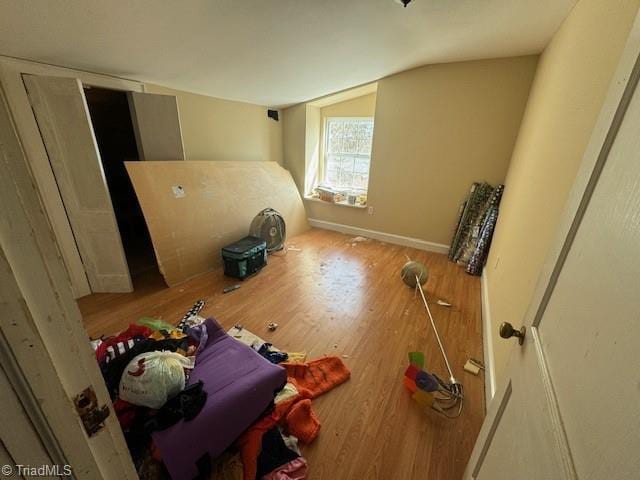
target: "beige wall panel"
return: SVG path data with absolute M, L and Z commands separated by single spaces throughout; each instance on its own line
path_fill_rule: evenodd
M 366 95 L 326 106 L 321 108 L 321 114 L 322 118 L 331 117 L 345 117 L 354 116 L 358 117 L 363 116 L 374 116 L 376 103 L 376 93 L 371 93 Z
M 260 162 L 154 161 L 148 162 L 127 162 L 127 169 L 134 186 L 149 228 L 160 269 L 168 285 L 174 285 L 213 268 L 221 263 L 220 251 L 222 247 L 247 235 L 251 221 L 258 212 L 267 207 L 275 208 L 285 219 L 288 237 L 301 233 L 308 228 L 302 201 L 290 173 L 274 162 Z M 184 196 L 178 199 L 173 192 L 173 186 L 181 186 L 184 190 Z
M 240 102 L 226 100 L 172 89 L 148 83 L 145 87 L 146 92 L 177 96 L 185 155 L 187 160 L 260 161 L 274 161 L 282 164 L 282 120 L 277 122 L 267 117 L 267 107 Z
M 284 146 L 283 151 L 284 165 L 290 172 L 300 192 L 304 192 L 305 186 L 306 127 L 307 107 L 305 104 L 300 104 L 283 110 L 281 118 L 283 125 L 283 138 Z
M 552 241 L 567 198 L 639 5 L 640 0 L 580 0 L 541 57 L 524 118 L 507 176 L 500 214 L 485 271 L 490 299 L 496 379 L 499 385 L 513 343 L 500 340 L 497 327 L 504 321 L 519 324 L 527 309 L 548 250 Z
M 484 180 L 494 184 L 504 181 L 537 64 L 537 56 L 521 57 L 425 66 L 379 80 L 375 108 L 375 124 L 369 190 L 369 204 L 374 210 L 371 216 L 366 210 L 326 204 L 315 201 L 305 201 L 308 217 L 316 219 L 410 237 L 440 244 L 449 244 L 457 217 L 457 211 L 472 182 Z M 285 111 L 285 166 L 291 170 L 298 185 L 303 184 L 304 156 L 300 154 L 299 144 L 305 140 L 290 137 L 305 129 L 290 125 L 289 121 L 300 121 L 300 115 L 295 115 L 296 106 Z M 346 115 L 349 110 L 342 108 L 339 113 Z M 352 108 L 354 114 L 363 111 Z

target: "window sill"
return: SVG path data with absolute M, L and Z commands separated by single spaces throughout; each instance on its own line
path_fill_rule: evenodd
M 366 205 L 354 204 L 350 204 L 345 200 L 341 202 L 328 202 L 315 197 L 305 196 L 303 200 L 307 201 L 319 203 L 326 205 L 338 206 L 351 208 L 362 209 L 366 209 L 367 207 Z

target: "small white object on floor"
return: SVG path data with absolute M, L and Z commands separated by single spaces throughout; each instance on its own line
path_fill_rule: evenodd
M 244 328 L 240 325 L 237 325 L 228 330 L 228 334 L 238 341 L 246 345 L 251 347 L 258 346 L 258 348 L 265 343 L 265 340 L 249 331 L 248 329 Z M 281 351 L 273 346 L 270 349 L 270 351 Z
M 279 325 L 277 323 L 271 322 L 268 325 L 268 330 L 271 331 L 275 331 L 278 327 Z
M 360 236 L 358 236 L 351 239 L 352 242 L 364 242 L 369 240 L 368 238 Z
M 344 354 L 343 353 L 342 358 L 349 358 L 349 355 Z
M 289 251 L 294 251 L 298 252 L 302 251 L 301 249 L 294 246 L 288 246 L 287 249 Z
M 451 307 L 451 304 L 442 300 L 438 300 L 437 303 L 439 305 L 447 307 Z
M 478 375 L 480 368 L 475 364 L 469 360 L 468 359 L 464 366 L 464 370 L 474 375 Z

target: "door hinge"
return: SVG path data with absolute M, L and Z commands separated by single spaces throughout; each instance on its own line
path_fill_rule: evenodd
M 88 436 L 92 436 L 104 427 L 104 421 L 110 414 L 110 408 L 106 405 L 99 407 L 96 395 L 92 386 L 90 386 L 74 397 L 74 402 L 75 408 L 83 423 L 86 432 Z

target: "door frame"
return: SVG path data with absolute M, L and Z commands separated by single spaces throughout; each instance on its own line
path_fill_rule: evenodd
M 145 92 L 145 85 L 141 82 L 78 70 L 2 56 L 0 56 L 0 81 L 16 129 L 28 161 L 63 258 L 68 271 L 74 297 L 78 298 L 92 293 L 90 288 L 74 236 L 47 154 L 28 96 L 22 77 L 23 74 L 69 77 L 79 79 L 83 85 L 130 92 Z
M 6 340 L 13 361 L 14 385 L 21 382 L 34 394 L 26 397 L 23 405 L 29 417 L 46 421 L 46 425 L 33 424 L 38 428 L 41 439 L 47 438 L 48 426 L 55 439 L 46 441 L 47 451 L 58 452 L 52 460 L 57 461 L 62 457 L 73 467 L 75 478 L 137 479 L 121 428 L 110 404 L 110 399 L 83 326 L 81 314 L 70 289 L 69 277 L 22 145 L 2 90 L 0 88 L 0 203 L 4 206 L 0 211 L 0 333 Z M 100 405 L 108 405 L 111 412 L 101 431 L 91 437 L 87 436 L 72 399 L 88 387 L 93 387 Z
M 538 278 L 535 289 L 522 322 L 527 328 L 527 334 L 536 337 L 535 345 L 539 348 L 538 326 L 545 311 L 598 181 L 634 93 L 640 81 L 640 11 L 636 16 L 588 143 L 552 243 Z M 466 468 L 463 478 L 471 479 L 477 466 L 483 461 L 497 427 L 496 421 L 506 406 L 504 399 L 508 384 L 504 382 L 498 388 L 488 408 L 486 417 L 477 438 L 475 446 Z M 564 463 L 565 477 L 572 479 L 577 478 L 554 391 L 544 359 L 543 351 L 536 351 L 540 363 L 548 400 L 553 410 L 550 414 L 559 434 L 565 438 L 559 439 L 558 443 Z M 520 349 L 512 348 L 510 358 L 521 353 Z

